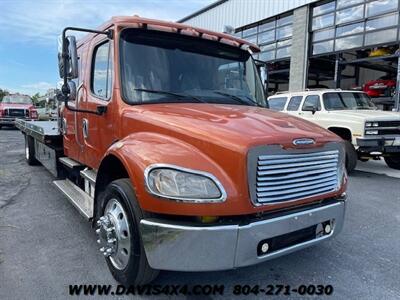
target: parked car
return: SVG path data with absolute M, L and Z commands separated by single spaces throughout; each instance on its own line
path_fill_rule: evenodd
M 191 27 L 183 24 L 132 17 L 116 17 L 96 31 L 81 29 L 92 33 L 78 43 L 65 29 L 59 53 L 59 71 L 64 83 L 58 99 L 63 102 L 59 121 L 18 122 L 18 126 L 25 135 L 27 163 L 40 163 L 59 179 L 54 182 L 84 217 L 96 227 L 99 247 L 115 279 L 126 285 L 150 283 L 157 275 L 159 270 L 191 271 L 214 271 L 253 265 L 322 242 L 338 234 L 342 227 L 345 213 L 347 177 L 344 164 L 345 156 L 343 141 L 334 134 L 318 126 L 291 116 L 266 109 L 264 90 L 250 51 L 260 52 L 257 46 L 229 35 Z M 77 95 L 77 88 L 88 91 Z
M 391 98 L 394 94 L 394 92 L 396 88 L 396 79 L 391 77 L 392 76 L 384 76 L 378 79 L 366 82 L 363 86 L 363 91 L 367 93 L 369 97 L 387 97 Z
M 301 117 L 333 132 L 345 140 L 346 146 L 346 166 L 349 173 L 356 167 L 357 159 L 366 161 L 372 158 L 376 159 L 383 157 L 388 166 L 395 169 L 400 169 L 400 112 L 379 111 L 371 101 L 367 94 L 362 92 L 327 89 L 319 90 L 307 90 L 302 92 L 284 93 L 279 93 L 268 98 L 269 105 L 271 109 L 288 113 L 295 116 Z
M 34 106 L 32 100 L 29 96 L 25 95 L 15 94 L 11 94 L 13 95 L 8 95 L 3 97 L 2 101 L 0 103 L 0 130 L 4 126 L 14 126 L 16 119 L 33 120 L 38 119 L 38 115 L 37 111 Z

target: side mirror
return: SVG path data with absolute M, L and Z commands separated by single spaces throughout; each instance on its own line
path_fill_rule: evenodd
M 309 106 L 305 106 L 303 109 L 303 111 L 311 111 L 313 115 L 314 114 L 316 114 L 314 113 L 318 110 L 317 109 L 316 107 L 312 105 L 307 105 Z
M 61 90 L 58 90 L 56 97 L 56 99 L 60 102 L 65 102 L 67 98 L 68 101 L 75 101 L 77 97 L 77 88 L 75 82 L 71 80 L 69 80 L 66 87 L 64 86 L 61 87 Z
M 67 100 L 71 101 L 75 101 L 77 98 L 77 88 L 75 82 L 70 80 L 69 82 L 68 80 L 69 94 L 69 99 Z
M 65 73 L 64 72 L 65 68 L 67 71 L 66 75 L 68 79 L 73 79 L 78 78 L 78 60 L 76 40 L 75 36 L 67 36 L 64 41 L 63 40 L 61 35 L 58 40 L 58 58 L 59 74 L 60 78 L 64 78 Z M 64 48 L 63 41 L 64 42 L 67 44 L 65 45 L 67 53 L 63 54 L 63 46 Z M 64 59 L 64 55 L 67 55 L 67 59 Z

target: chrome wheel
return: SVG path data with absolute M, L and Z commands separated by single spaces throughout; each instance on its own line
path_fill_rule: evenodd
M 100 250 L 106 258 L 107 256 L 114 267 L 120 270 L 124 269 L 128 265 L 131 249 L 131 235 L 129 227 L 127 214 L 120 202 L 116 199 L 112 197 L 107 203 L 104 211 L 104 215 L 96 222 L 98 227 L 96 231 L 98 238 L 97 242 L 101 245 Z

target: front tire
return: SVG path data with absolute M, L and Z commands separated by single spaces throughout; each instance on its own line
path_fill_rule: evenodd
M 98 228 L 95 232 L 100 236 L 98 241 L 101 245 L 100 251 L 105 255 L 107 264 L 114 278 L 123 285 L 140 285 L 148 283 L 155 279 L 160 272 L 151 268 L 148 263 L 140 234 L 139 227 L 140 220 L 145 216 L 138 204 L 133 187 L 129 179 L 118 179 L 109 184 L 101 196 L 101 212 L 100 217 L 97 223 Z
M 349 173 L 353 172 L 357 164 L 357 160 L 358 158 L 357 153 L 353 145 L 350 141 L 345 141 L 346 161 L 346 169 L 348 173 Z
M 28 164 L 29 165 L 33 166 L 34 165 L 38 165 L 39 163 L 35 157 L 35 151 L 34 140 L 31 136 L 25 135 L 25 158 Z
M 400 155 L 396 156 L 385 157 L 384 159 L 388 167 L 389 167 L 393 169 L 400 170 Z

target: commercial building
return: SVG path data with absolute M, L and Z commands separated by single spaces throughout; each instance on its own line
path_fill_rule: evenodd
M 397 101 L 398 80 L 399 16 L 399 0 L 279 0 L 220 0 L 180 20 L 180 22 L 221 32 L 225 24 L 235 27 L 235 35 L 260 45 L 261 52 L 254 57 L 267 63 L 269 72 L 268 83 L 270 93 L 285 90 L 295 91 L 304 89 L 324 87 L 350 89 L 364 89 L 376 102 L 388 108 Z

